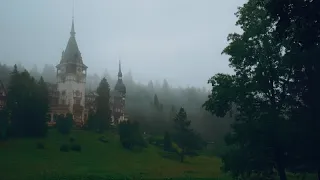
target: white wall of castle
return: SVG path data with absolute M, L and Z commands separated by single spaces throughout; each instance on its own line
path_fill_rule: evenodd
M 58 90 L 60 93 L 59 104 L 63 104 L 63 102 L 68 105 L 69 105 L 69 109 L 72 113 L 73 111 L 73 106 L 76 102 L 74 100 L 75 95 L 73 94 L 77 91 L 81 92 L 80 93 L 81 101 L 80 100 L 80 105 L 84 107 L 85 105 L 85 89 L 86 83 L 85 78 L 84 76 L 80 82 L 77 81 L 77 75 L 73 74 L 67 74 L 65 79 L 64 81 L 58 80 L 57 87 L 58 85 Z M 62 93 L 65 92 L 65 94 Z

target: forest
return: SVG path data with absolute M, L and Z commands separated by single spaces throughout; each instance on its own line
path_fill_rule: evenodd
M 320 39 L 320 1 L 310 0 L 301 1 L 259 0 L 249 0 L 236 12 L 237 24 L 243 31 L 237 33 L 231 32 L 227 38 L 229 43 L 222 53 L 229 56 L 229 66 L 234 70 L 234 74 L 216 73 L 208 81 L 212 86 L 210 93 L 202 89 L 193 87 L 185 88 L 174 88 L 164 79 L 162 84 L 151 81 L 146 85 L 134 82 L 133 73 L 127 72 L 124 77 L 124 82 L 127 87 L 126 106 L 126 111 L 133 122 L 138 122 L 140 126 L 130 122 L 121 124 L 119 128 L 120 140 L 123 146 L 130 149 L 134 143 L 145 146 L 139 131 L 154 135 L 164 135 L 165 144 L 176 150 L 177 154 L 183 154 L 189 149 L 196 149 L 196 141 L 200 141 L 195 132 L 199 133 L 207 142 L 212 141 L 216 143 L 215 147 L 222 148 L 216 153 L 222 161 L 222 171 L 232 178 L 237 180 L 304 179 L 308 177 L 320 178 L 320 147 L 319 143 L 320 133 L 319 108 L 318 103 L 320 99 L 319 73 Z M 36 67 L 30 70 L 30 77 L 21 65 L 14 68 L 2 64 L 0 77 L 11 89 L 11 95 L 15 93 L 12 89 L 20 89 L 12 86 L 13 80 L 26 80 L 30 85 L 31 93 L 44 96 L 44 81 L 54 82 L 54 66 L 48 64 L 44 67 L 43 72 L 39 72 Z M 97 89 L 100 98 L 109 99 L 109 90 L 115 85 L 115 78 L 106 72 L 102 75 L 89 75 L 87 79 L 88 90 Z M 12 119 L 19 119 L 24 115 L 28 115 L 36 120 L 36 125 L 43 125 L 44 110 L 38 112 L 39 116 L 34 117 L 27 110 L 22 114 L 17 110 Z M 96 113 L 100 118 L 108 115 L 101 109 Z M 106 130 L 106 125 L 99 125 L 97 130 L 102 131 Z M 39 103 L 47 104 L 42 99 L 32 96 Z M 174 134 L 173 143 L 169 143 L 169 134 Z M 19 76 L 15 76 L 18 69 L 22 70 Z M 13 127 L 22 127 L 13 123 Z M 44 132 L 29 131 L 40 134 Z M 13 111 L 16 105 L 12 102 Z M 181 155 L 181 163 L 185 156 Z M 15 134 L 20 133 L 19 128 Z M 100 107 L 105 106 L 102 102 Z
M 154 83 L 151 79 L 148 84 L 143 84 L 135 82 L 133 74 L 129 71 L 123 75 L 123 80 L 127 89 L 125 110 L 126 114 L 134 120 L 140 122 L 141 130 L 153 134 L 158 134 L 162 135 L 170 127 L 172 127 L 172 112 L 179 110 L 179 108 L 183 106 L 188 113 L 188 117 L 192 122 L 192 126 L 206 141 L 215 142 L 223 145 L 224 143 L 223 136 L 230 130 L 229 126 L 233 119 L 231 114 L 223 118 L 219 118 L 206 111 L 202 106 L 203 103 L 207 98 L 209 91 L 202 88 L 191 87 L 183 88 L 174 88 L 164 79 L 162 84 L 156 81 Z M 27 70 L 31 76 L 38 80 L 39 80 L 42 76 L 45 82 L 56 83 L 56 70 L 54 65 L 45 65 L 42 69 L 38 69 L 36 65 L 31 69 L 25 69 L 22 64 L 17 64 L 17 70 L 21 72 Z M 112 91 L 115 85 L 117 79 L 116 75 L 110 75 L 107 70 L 102 74 L 88 74 L 86 84 L 88 92 L 96 90 L 102 78 L 105 77 L 110 85 L 110 90 Z M 9 84 L 10 74 L 13 69 L 13 66 L 2 64 L 0 66 L 0 78 L 6 86 Z

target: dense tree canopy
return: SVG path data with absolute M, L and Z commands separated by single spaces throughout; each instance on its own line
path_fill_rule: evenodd
M 110 90 L 109 85 L 106 79 L 107 78 L 103 78 L 100 83 L 98 88 L 97 89 L 97 93 L 98 95 L 96 99 L 96 113 L 95 118 L 97 121 L 98 126 L 97 127 L 99 132 L 102 132 L 106 130 L 110 127 L 111 123 L 111 119 L 110 100 Z
M 20 73 L 15 65 L 11 74 L 10 81 L 8 89 L 7 102 L 7 110 L 10 115 L 10 127 L 12 135 L 17 136 L 42 136 L 46 135 L 47 129 L 47 114 L 49 110 L 48 103 L 48 94 L 46 85 L 41 77 L 38 83 L 37 83 L 34 78 L 30 76 L 28 72 L 26 71 Z

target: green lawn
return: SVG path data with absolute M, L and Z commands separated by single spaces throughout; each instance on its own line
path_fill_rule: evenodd
M 183 163 L 161 157 L 161 150 L 151 145 L 142 152 L 136 153 L 123 149 L 116 137 L 108 134 L 109 143 L 102 143 L 97 139 L 102 135 L 84 131 L 73 131 L 70 136 L 76 139 L 74 143 L 79 143 L 82 147 L 82 152 L 59 152 L 60 145 L 64 143 L 69 143 L 69 137 L 65 137 L 51 129 L 46 139 L 11 139 L 5 142 L 0 142 L 0 180 L 46 179 L 108 179 L 112 177 L 115 179 L 123 179 L 127 178 L 136 179 L 140 179 L 141 176 L 148 179 L 159 178 L 182 178 L 191 177 L 191 179 L 200 178 L 206 178 L 210 179 L 215 178 L 219 179 L 223 176 L 220 170 L 221 161 L 217 158 L 206 156 L 200 156 L 192 158 L 187 158 L 185 163 Z M 45 146 L 44 150 L 36 149 L 37 142 L 44 142 Z

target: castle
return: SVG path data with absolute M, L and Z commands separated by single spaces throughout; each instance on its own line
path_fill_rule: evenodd
M 75 34 L 74 21 L 72 18 L 72 23 L 70 35 L 66 49 L 62 53 L 60 63 L 56 66 L 57 70 L 56 76 L 57 82 L 56 84 L 48 84 L 50 103 L 50 113 L 49 111 L 50 118 L 49 125 L 54 125 L 58 115 L 65 115 L 72 112 L 75 125 L 82 126 L 88 118 L 89 109 L 95 110 L 95 98 L 97 97 L 97 93 L 93 91 L 91 92 L 86 92 L 86 87 L 87 67 L 84 63 L 76 41 Z M 110 93 L 111 97 L 110 98 L 111 116 L 113 124 L 116 124 L 127 119 L 124 114 L 126 88 L 122 80 L 121 63 L 119 62 L 118 80 L 114 89 Z
M 66 48 L 62 53 L 61 59 L 59 63 L 56 67 L 57 68 L 56 79 L 56 84 L 47 83 L 50 103 L 49 106 L 49 119 L 48 126 L 55 125 L 58 115 L 64 115 L 71 113 L 73 116 L 74 123 L 78 126 L 83 126 L 88 118 L 88 114 L 90 110 L 95 111 L 95 100 L 98 95 L 95 91 L 86 92 L 86 87 L 87 67 L 83 62 L 82 57 L 75 38 L 74 20 L 72 18 L 72 23 L 70 35 Z M 114 89 L 110 93 L 110 101 L 111 119 L 113 124 L 117 124 L 128 119 L 124 112 L 125 102 L 126 88 L 122 80 L 121 64 L 119 60 L 119 66 L 118 79 Z M 6 104 L 7 91 L 3 83 L 0 80 L 0 110 L 3 109 Z

